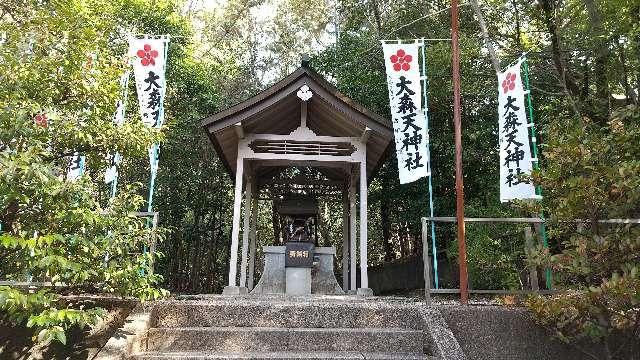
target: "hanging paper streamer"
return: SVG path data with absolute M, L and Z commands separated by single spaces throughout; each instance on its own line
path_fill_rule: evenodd
M 418 62 L 419 43 L 407 44 L 383 43 L 385 61 L 391 113 L 393 124 L 400 183 L 405 184 L 429 175 L 428 156 L 428 136 L 426 119 L 422 110 L 420 72 Z
M 498 75 L 499 106 L 498 110 L 499 118 L 499 142 L 500 164 L 500 200 L 504 202 L 515 199 L 533 199 L 540 198 L 536 195 L 534 186 L 531 182 L 520 178 L 522 174 L 531 175 L 532 162 L 527 123 L 524 101 L 525 94 L 520 75 L 521 60 L 504 72 Z

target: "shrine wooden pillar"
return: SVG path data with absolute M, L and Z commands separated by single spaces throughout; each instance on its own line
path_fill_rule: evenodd
M 349 242 L 349 204 L 348 193 L 344 187 L 342 190 L 342 200 L 343 218 L 342 229 L 343 227 L 342 235 L 343 239 L 342 260 L 342 287 L 344 291 L 347 291 L 349 287 Z
M 234 201 L 232 225 L 231 243 L 229 267 L 228 287 L 230 287 L 229 292 L 234 292 L 231 288 L 237 287 L 236 278 L 237 280 L 238 246 L 238 242 L 240 222 L 241 200 L 242 196 L 244 161 L 243 157 L 238 157 L 237 160 L 235 182 Z
M 251 291 L 254 286 L 254 280 L 256 249 L 256 243 L 257 239 L 256 236 L 257 216 L 258 208 L 259 190 L 257 184 L 257 179 L 254 179 L 253 186 L 254 186 L 252 204 L 251 214 L 250 237 L 249 261 L 248 274 L 248 290 Z
M 252 175 L 249 173 L 247 177 L 247 181 L 245 193 L 243 227 L 242 253 L 241 255 L 240 278 L 240 287 L 246 287 L 249 242 L 249 231 L 251 215 L 252 199 L 253 186 L 252 181 L 253 183 Z
M 367 239 L 368 235 L 367 230 L 367 182 L 366 159 L 366 151 L 363 151 L 363 157 L 360 163 L 360 268 L 361 284 L 360 288 L 364 289 L 368 289 L 368 278 L 367 255 Z M 362 295 L 367 295 L 366 292 Z
M 350 264 L 350 283 L 349 290 L 356 291 L 357 274 L 356 265 L 356 196 L 355 185 L 352 177 L 350 182 L 349 189 L 349 242 L 350 252 L 349 258 Z

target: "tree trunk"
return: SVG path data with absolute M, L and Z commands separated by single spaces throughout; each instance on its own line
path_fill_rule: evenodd
M 623 44 L 619 43 L 619 37 L 616 41 L 618 47 L 619 57 L 620 62 L 622 69 L 622 84 L 625 90 L 626 102 L 627 105 L 634 103 L 636 100 L 635 93 L 631 89 L 629 82 L 627 60 L 626 62 L 625 50 Z
M 206 272 L 207 282 L 206 282 L 203 290 L 207 293 L 212 293 L 213 288 L 213 284 L 212 279 L 216 276 L 215 265 L 217 250 L 217 246 L 216 227 L 217 223 L 215 213 L 214 213 L 211 220 L 209 225 L 210 233 L 210 237 L 206 263 L 205 265 L 207 270 Z
M 277 202 L 274 198 L 272 201 L 272 219 L 273 241 L 273 245 L 279 245 L 279 229 L 280 223 L 277 211 Z
M 640 65 L 638 65 L 636 71 L 637 69 L 636 80 L 636 103 L 640 104 Z M 640 23 L 640 5 L 637 5 L 632 11 L 632 22 L 636 24 Z M 640 60 L 640 33 L 639 31 L 635 38 L 636 58 Z
M 400 222 L 398 224 L 398 236 L 400 245 L 400 249 L 401 257 L 402 258 L 406 257 L 408 253 L 406 237 L 406 233 L 404 223 Z
M 190 292 L 197 292 L 198 290 L 200 263 L 200 246 L 201 242 L 200 225 L 202 215 L 196 212 L 194 220 L 194 225 L 192 233 L 192 238 L 195 242 L 191 243 L 190 266 Z
M 178 234 L 177 239 L 175 239 L 174 248 L 174 253 L 172 257 L 174 262 L 174 266 L 173 270 L 171 274 L 173 285 L 173 291 L 180 291 L 180 280 L 182 255 L 183 241 L 182 230 Z
M 590 75 L 589 62 L 590 58 L 588 56 L 584 61 L 583 74 L 583 78 L 582 91 L 580 95 L 580 101 L 583 102 L 587 100 L 589 95 L 589 90 L 590 80 L 589 73 Z
M 323 208 L 323 212 L 318 216 L 318 222 L 317 227 L 321 229 L 321 234 L 323 238 L 323 246 L 330 247 L 331 245 L 329 230 L 327 226 L 327 221 L 325 221 L 329 218 L 328 209 L 328 205 L 326 201 L 322 204 Z
M 596 97 L 598 108 L 601 106 L 606 107 L 606 112 L 596 110 L 595 112 L 605 116 L 605 121 L 608 116 L 610 105 L 610 99 L 607 74 L 607 67 L 609 55 L 609 51 L 606 37 L 606 33 L 603 26 L 601 14 L 594 0 L 583 0 L 593 29 L 594 46 L 593 50 L 595 54 L 594 68 L 596 91 Z
M 558 27 L 555 14 L 555 10 L 553 0 L 540 0 L 539 3 L 542 9 L 542 19 L 550 36 L 552 48 L 552 59 L 557 72 L 560 84 L 563 88 L 567 96 L 571 106 L 578 117 L 581 118 L 581 114 L 580 109 L 574 99 L 575 97 L 579 95 L 580 90 L 570 72 L 568 72 L 564 61 L 560 44 L 560 38 L 558 32 Z
M 499 60 L 496 54 L 493 46 L 491 42 L 489 34 L 487 29 L 486 24 L 477 0 L 470 0 L 471 5 L 477 18 L 486 47 L 489 53 L 492 64 L 497 75 L 501 72 Z
M 413 247 L 412 251 L 413 255 L 421 253 L 422 245 L 422 241 L 425 239 L 422 239 L 421 233 L 421 229 L 417 230 L 419 231 L 414 231 L 412 235 L 413 239 Z
M 512 5 L 514 9 L 514 13 L 516 29 L 516 38 L 515 36 L 516 43 L 519 49 L 522 49 L 521 32 L 520 15 L 516 0 L 512 0 Z
M 381 25 L 381 17 L 377 1 L 375 0 L 371 0 L 370 3 L 376 24 L 376 29 L 378 37 L 380 37 L 381 33 L 382 26 Z
M 0 219 L 0 224 L 2 224 L 2 231 L 10 233 L 12 232 L 13 224 L 17 218 L 17 214 L 19 210 L 19 205 L 18 201 L 13 201 L 8 204 L 6 210 L 5 208 L 4 213 Z
M 230 241 L 222 247 L 224 247 L 225 255 L 225 264 L 223 274 L 225 274 L 227 270 L 228 271 L 229 271 L 230 265 L 230 245 L 231 247 L 230 240 L 230 236 L 226 238 Z M 227 286 L 226 280 L 224 277 L 222 280 L 222 286 L 223 288 L 226 284 Z

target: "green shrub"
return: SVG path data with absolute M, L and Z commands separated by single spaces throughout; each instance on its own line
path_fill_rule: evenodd
M 101 203 L 100 199 L 107 154 L 117 151 L 126 157 L 146 157 L 148 146 L 163 139 L 158 131 L 149 129 L 137 119 L 116 128 L 112 120 L 119 91 L 118 78 L 124 71 L 122 59 L 111 53 L 110 35 L 119 30 L 120 25 L 112 16 L 115 2 L 101 1 L 64 0 L 52 2 L 30 1 L 11 2 L 6 5 L 12 15 L 0 17 L 0 81 L 0 225 L 0 279 L 50 281 L 54 287 L 33 293 L 18 288 L 0 287 L 0 315 L 14 322 L 25 323 L 35 329 L 35 338 L 41 342 L 66 341 L 65 329 L 94 324 L 105 312 L 99 308 L 74 308 L 60 302 L 62 292 L 99 292 L 150 299 L 166 295 L 166 291 L 156 287 L 162 277 L 149 272 L 155 256 L 141 252 L 154 236 L 161 241 L 164 231 L 152 232 L 143 220 L 130 214 L 143 208 L 144 202 L 134 186 L 120 187 L 118 197 Z M 89 166 L 85 175 L 76 180 L 67 179 L 67 170 L 74 151 L 85 155 Z M 97 61 L 88 61 L 92 54 L 99 54 Z
M 542 170 L 534 174 L 535 181 L 543 186 L 545 196 L 540 208 L 551 215 L 552 239 L 552 252 L 539 248 L 531 259 L 535 264 L 552 266 L 557 287 L 567 289 L 569 293 L 548 297 L 532 297 L 528 304 L 539 323 L 551 329 L 561 340 L 574 342 L 583 339 L 589 339 L 601 343 L 605 359 L 613 359 L 623 355 L 626 344 L 638 344 L 640 336 L 640 226 L 628 224 L 605 224 L 599 220 L 615 218 L 638 218 L 640 210 L 640 108 L 631 106 L 615 112 L 606 127 L 600 127 L 584 119 L 580 122 L 558 125 L 551 128 L 548 136 L 549 142 L 545 149 L 546 162 Z M 581 218 L 584 222 L 576 227 L 575 220 Z

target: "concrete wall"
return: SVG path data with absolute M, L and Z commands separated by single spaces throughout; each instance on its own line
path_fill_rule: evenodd
M 411 257 L 400 259 L 380 265 L 368 268 L 369 285 L 375 294 L 387 294 L 396 291 L 402 291 L 420 288 L 424 288 L 423 267 L 422 257 L 412 256 Z
M 534 323 L 526 309 L 522 308 L 509 308 L 497 306 L 437 306 L 444 318 L 469 360 L 496 360 L 500 359 L 519 360 L 579 360 L 594 359 L 581 352 L 576 348 L 562 343 L 550 337 L 545 330 Z M 598 347 L 591 344 L 582 344 L 592 352 L 598 352 Z
M 368 268 L 369 284 L 375 295 L 390 294 L 397 292 L 401 293 L 410 290 L 424 288 L 423 267 L 423 263 L 421 255 L 414 255 Z M 457 281 L 457 264 L 451 264 L 447 259 L 443 257 L 438 259 L 439 277 L 441 287 L 444 286 L 456 287 Z M 430 268 L 432 282 L 433 280 L 433 269 Z M 451 267 L 455 265 L 456 269 Z

